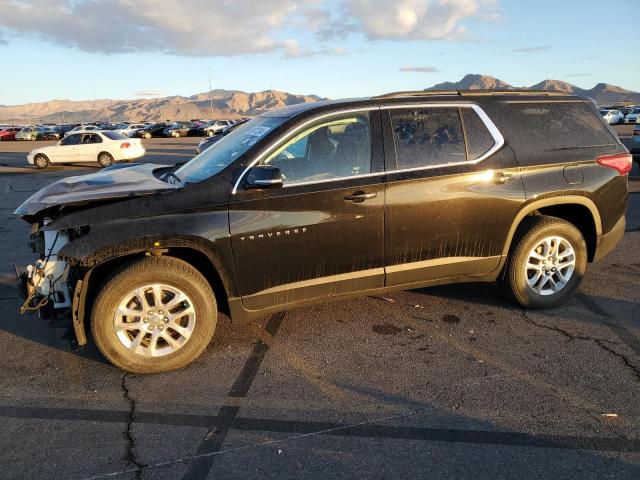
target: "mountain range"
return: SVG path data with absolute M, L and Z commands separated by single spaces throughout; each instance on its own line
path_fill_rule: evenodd
M 603 105 L 621 103 L 640 103 L 640 93 L 628 90 L 612 85 L 604 83 L 599 83 L 591 89 L 583 89 L 564 81 L 558 80 L 545 80 L 529 87 L 515 87 L 499 79 L 493 77 L 476 74 L 468 74 L 462 78 L 459 82 L 446 82 L 435 85 L 424 90 L 483 90 L 487 89 L 500 90 L 538 90 L 553 91 L 589 97 L 595 100 L 599 105 Z
M 181 96 L 172 96 L 159 98 L 127 100 L 90 100 L 86 101 L 60 100 L 11 106 L 0 105 L 0 122 L 22 123 L 69 122 L 79 122 L 99 120 L 120 121 L 140 121 L 145 120 L 154 121 L 185 120 L 205 118 L 229 119 L 247 116 L 253 116 L 272 109 L 300 103 L 315 102 L 321 98 L 313 95 L 299 95 L 273 90 L 254 93 L 232 90 L 214 90 L 210 93 L 206 92 L 187 97 Z
M 60 100 L 11 106 L 0 105 L 0 121 L 20 124 L 53 122 L 57 123 L 70 122 L 81 122 L 97 120 L 124 121 L 137 121 L 148 120 L 152 121 L 185 120 L 204 118 L 226 119 L 257 115 L 268 110 L 300 103 L 314 102 L 323 99 L 319 96 L 294 94 L 273 90 L 251 93 L 235 90 L 223 90 L 219 89 L 190 96 L 171 96 L 158 98 L 125 100 L 90 100 L 84 101 Z M 594 88 L 587 90 L 560 80 L 546 80 L 529 87 L 515 87 L 499 79 L 489 76 L 474 74 L 468 74 L 457 82 L 446 82 L 435 85 L 424 90 L 481 90 L 485 89 L 502 90 L 541 90 L 558 91 L 593 98 L 600 106 L 621 103 L 640 103 L 640 93 L 603 83 L 598 83 Z

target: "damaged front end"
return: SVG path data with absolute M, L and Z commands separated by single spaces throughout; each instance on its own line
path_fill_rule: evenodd
M 160 180 L 154 173 L 167 167 L 147 164 L 143 165 L 122 165 L 93 174 L 67 178 L 53 183 L 39 191 L 21 205 L 14 213 L 32 225 L 29 244 L 32 250 L 38 257 L 34 263 L 23 268 L 14 267 L 24 301 L 20 309 L 21 313 L 38 311 L 39 317 L 53 321 L 72 321 L 78 345 L 87 343 L 82 319 L 86 292 L 82 285 L 87 283 L 91 270 L 85 266 L 78 265 L 60 253 L 65 246 L 90 232 L 90 223 L 102 220 L 92 215 L 79 225 L 75 222 L 60 224 L 60 218 L 98 205 L 175 190 L 179 187 Z

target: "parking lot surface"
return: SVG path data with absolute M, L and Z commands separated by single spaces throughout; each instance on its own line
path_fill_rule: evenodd
M 281 478 L 420 478 L 465 479 L 528 478 L 640 479 L 640 206 L 640 193 L 631 193 L 626 236 L 614 253 L 591 267 L 579 292 L 564 307 L 548 311 L 525 311 L 506 299 L 495 284 L 474 284 L 439 287 L 321 305 L 278 314 L 247 325 L 232 325 L 227 317 L 221 317 L 214 341 L 199 360 L 184 370 L 152 376 L 127 375 L 107 363 L 92 345 L 76 350 L 65 327 L 52 326 L 34 316 L 21 316 L 10 263 L 29 264 L 35 257 L 26 244 L 29 225 L 11 215 L 16 206 L 42 186 L 65 176 L 93 171 L 95 166 L 56 167 L 42 172 L 25 167 L 25 154 L 34 144 L 10 142 L 0 144 L 0 357 L 1 477 L 63 479 L 104 478 L 130 479 Z M 190 159 L 198 139 L 147 140 L 145 162 L 173 163 Z M 640 191 L 637 166 L 629 190 Z M 627 141 L 631 129 L 620 127 L 621 137 Z

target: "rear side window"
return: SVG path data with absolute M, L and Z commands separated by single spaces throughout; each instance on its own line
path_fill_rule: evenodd
M 397 170 L 408 169 L 430 167 L 466 161 L 466 154 L 462 124 L 458 108 L 427 108 L 390 110 L 390 115 L 397 160 Z
M 103 131 L 102 134 L 106 137 L 112 140 L 124 140 L 129 138 L 127 136 L 117 132 L 111 131 Z
M 615 144 L 616 140 L 600 118 L 585 102 L 569 102 L 537 103 L 515 103 L 508 106 L 512 115 L 518 117 L 512 119 L 510 127 L 511 132 L 510 139 L 516 147 L 520 147 L 526 151 L 535 150 L 541 151 L 583 147 L 590 147 Z
M 494 146 L 495 141 L 485 124 L 478 115 L 472 108 L 461 108 L 460 111 L 462 117 L 467 146 L 468 160 L 473 161 L 478 159 L 490 150 Z

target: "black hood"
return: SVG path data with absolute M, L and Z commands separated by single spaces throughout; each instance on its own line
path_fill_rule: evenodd
M 121 164 L 90 174 L 70 177 L 59 180 L 43 188 L 26 200 L 13 214 L 21 216 L 33 216 L 45 210 L 55 207 L 84 204 L 93 201 L 128 198 L 179 189 L 182 185 L 173 185 L 159 179 L 153 174 L 154 170 L 169 167 L 164 165 L 148 164 Z

